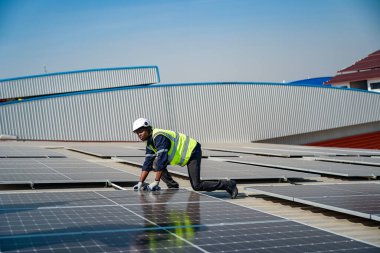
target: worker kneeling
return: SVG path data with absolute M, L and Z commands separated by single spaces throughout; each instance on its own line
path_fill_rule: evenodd
M 200 179 L 200 174 L 202 154 L 201 145 L 195 140 L 183 134 L 168 130 L 153 128 L 149 120 L 144 118 L 138 118 L 133 124 L 133 132 L 137 134 L 140 140 L 147 142 L 145 159 L 138 184 L 134 186 L 134 190 L 159 190 L 159 183 L 161 179 L 168 185 L 168 188 L 179 188 L 178 183 L 173 180 L 167 169 L 167 164 L 174 165 L 187 166 L 191 185 L 195 191 L 205 191 L 226 190 L 230 195 L 232 199 L 236 198 L 238 191 L 235 180 L 204 181 Z M 144 183 L 150 171 L 153 170 L 153 165 L 155 158 L 157 158 L 155 172 L 155 181 L 150 184 Z

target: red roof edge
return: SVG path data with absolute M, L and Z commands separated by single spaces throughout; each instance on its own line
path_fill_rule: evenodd
M 332 147 L 353 148 L 374 149 L 380 149 L 380 131 L 369 133 L 346 137 L 324 141 L 305 144 L 307 146 L 315 146 Z

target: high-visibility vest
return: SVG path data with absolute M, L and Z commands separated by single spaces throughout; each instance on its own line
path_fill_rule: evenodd
M 170 130 L 158 129 L 153 129 L 152 137 L 154 142 L 155 136 L 162 135 L 168 138 L 171 142 L 171 147 L 168 153 L 168 160 L 170 165 L 176 165 L 185 166 L 189 160 L 193 150 L 197 144 L 197 141 L 189 137 L 184 134 L 176 132 Z M 149 147 L 157 154 L 156 148 L 152 145 Z

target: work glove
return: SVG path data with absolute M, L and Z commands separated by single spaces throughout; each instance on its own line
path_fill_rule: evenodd
M 146 190 L 148 185 L 147 183 L 138 182 L 138 184 L 136 184 L 133 188 L 133 190 L 138 191 L 142 190 Z
M 147 189 L 150 191 L 156 191 L 160 190 L 159 183 L 159 181 L 155 181 L 153 182 L 147 186 Z

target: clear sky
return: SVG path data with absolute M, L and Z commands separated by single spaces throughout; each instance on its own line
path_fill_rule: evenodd
M 375 0 L 0 0 L 0 79 L 30 75 L 47 73 L 98 68 L 107 68 L 129 66 L 158 66 L 162 83 L 200 82 L 215 81 L 249 81 L 272 82 L 292 81 L 311 77 L 330 76 L 380 48 L 380 0 Z

